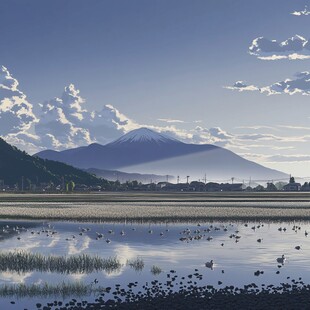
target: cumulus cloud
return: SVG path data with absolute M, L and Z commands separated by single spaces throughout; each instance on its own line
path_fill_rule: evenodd
M 0 70 L 0 129 L 1 135 L 16 134 L 29 130 L 32 124 L 37 121 L 37 119 L 32 110 L 32 105 L 28 102 L 25 94 L 18 88 L 19 84 L 17 80 L 12 76 L 6 67 L 2 66 Z
M 296 35 L 286 40 L 279 43 L 277 40 L 270 40 L 263 37 L 259 37 L 253 40 L 252 44 L 249 48 L 249 53 L 255 56 L 260 59 L 265 60 L 279 60 L 283 59 L 296 60 L 301 60 L 310 59 L 310 41 L 299 35 Z
M 40 105 L 41 109 L 40 121 L 35 126 L 36 133 L 39 135 L 44 146 L 48 148 L 61 149 L 86 145 L 94 142 L 105 143 L 120 136 L 124 133 L 133 129 L 137 128 L 137 124 L 121 113 L 111 105 L 105 105 L 101 111 L 88 111 L 84 106 L 85 100 L 80 96 L 80 92 L 71 83 L 64 91 L 60 98 L 57 97 L 51 100 L 47 101 Z
M 17 146 L 23 148 L 27 142 L 30 148 L 35 148 L 34 144 L 38 138 L 34 133 L 33 126 L 38 120 L 34 113 L 32 104 L 28 102 L 27 97 L 19 88 L 19 81 L 13 77 L 6 67 L 1 66 L 0 71 L 0 133 L 1 137 Z
M 256 90 L 262 93 L 266 93 L 268 95 L 285 94 L 292 95 L 299 94 L 306 95 L 310 95 L 310 72 L 306 71 L 297 73 L 293 79 L 286 79 L 283 81 L 277 82 L 269 86 L 257 87 L 252 85 L 248 86 L 243 83 L 237 82 L 232 86 L 227 86 L 224 88 L 228 89 L 240 91 L 251 91 Z
M 297 16 L 306 16 L 310 15 L 310 11 L 308 10 L 307 5 L 306 5 L 304 9 L 304 10 L 299 11 L 295 11 L 291 13 L 292 15 Z

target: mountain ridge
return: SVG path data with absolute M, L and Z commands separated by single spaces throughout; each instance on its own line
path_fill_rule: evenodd
M 229 179 L 232 177 L 250 179 L 283 179 L 288 178 L 288 174 L 273 169 L 267 168 L 254 162 L 247 160 L 227 149 L 217 146 L 209 144 L 188 144 L 159 133 L 149 129 L 141 128 L 130 132 L 118 139 L 105 145 L 93 144 L 83 147 L 58 152 L 49 150 L 41 152 L 35 155 L 43 158 L 61 161 L 83 169 L 93 168 L 107 170 L 120 170 L 127 173 L 135 173 L 168 175 L 189 175 L 197 179 L 202 178 L 205 173 L 208 174 L 209 179 Z
M 5 185 L 13 185 L 19 183 L 23 177 L 23 179 L 32 183 L 33 184 L 53 182 L 59 184 L 63 182 L 73 181 L 76 183 L 82 183 L 88 185 L 93 185 L 101 183 L 103 181 L 84 171 L 61 162 L 58 162 L 29 155 L 25 152 L 9 144 L 0 138 L 0 180 L 2 180 Z

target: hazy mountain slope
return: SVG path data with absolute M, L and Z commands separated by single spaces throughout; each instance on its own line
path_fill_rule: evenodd
M 98 177 L 101 177 L 107 180 L 111 181 L 115 181 L 117 180 L 123 183 L 127 181 L 133 181 L 135 180 L 142 183 L 146 183 L 155 182 L 155 183 L 167 180 L 167 176 L 165 175 L 148 174 L 132 173 L 128 173 L 120 171 L 114 170 L 105 170 L 93 168 L 84 169 L 89 173 L 94 174 Z M 172 181 L 174 179 L 172 175 L 169 175 L 168 178 L 169 181 Z

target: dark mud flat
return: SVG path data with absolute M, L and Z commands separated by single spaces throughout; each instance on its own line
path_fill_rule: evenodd
M 135 295 L 130 292 L 119 289 L 113 292 L 114 296 L 114 300 L 104 301 L 104 293 L 91 304 L 86 301 L 78 302 L 75 298 L 68 303 L 61 306 L 56 301 L 38 309 L 46 310 L 57 309 L 62 310 L 69 309 L 73 310 L 80 309 L 125 309 L 141 309 L 145 310 L 162 309 L 238 309 L 310 309 L 310 285 L 297 286 L 302 282 L 295 281 L 294 284 L 283 284 L 279 287 L 270 286 L 259 290 L 255 284 L 251 284 L 241 289 L 232 286 L 221 289 L 216 289 L 211 286 L 199 287 L 192 287 L 192 289 L 178 292 L 163 291 L 159 289 L 159 285 L 154 285 L 143 293 Z M 127 301 L 120 301 L 124 296 Z

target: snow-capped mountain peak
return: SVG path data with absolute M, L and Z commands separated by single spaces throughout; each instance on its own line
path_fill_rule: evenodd
M 128 133 L 124 135 L 112 143 L 113 144 L 129 143 L 136 142 L 140 142 L 138 143 L 145 142 L 149 142 L 161 144 L 162 143 L 175 142 L 173 143 L 180 142 L 177 140 L 172 138 L 165 135 L 161 133 L 159 133 L 147 128 L 141 128 L 130 131 L 129 133 Z

